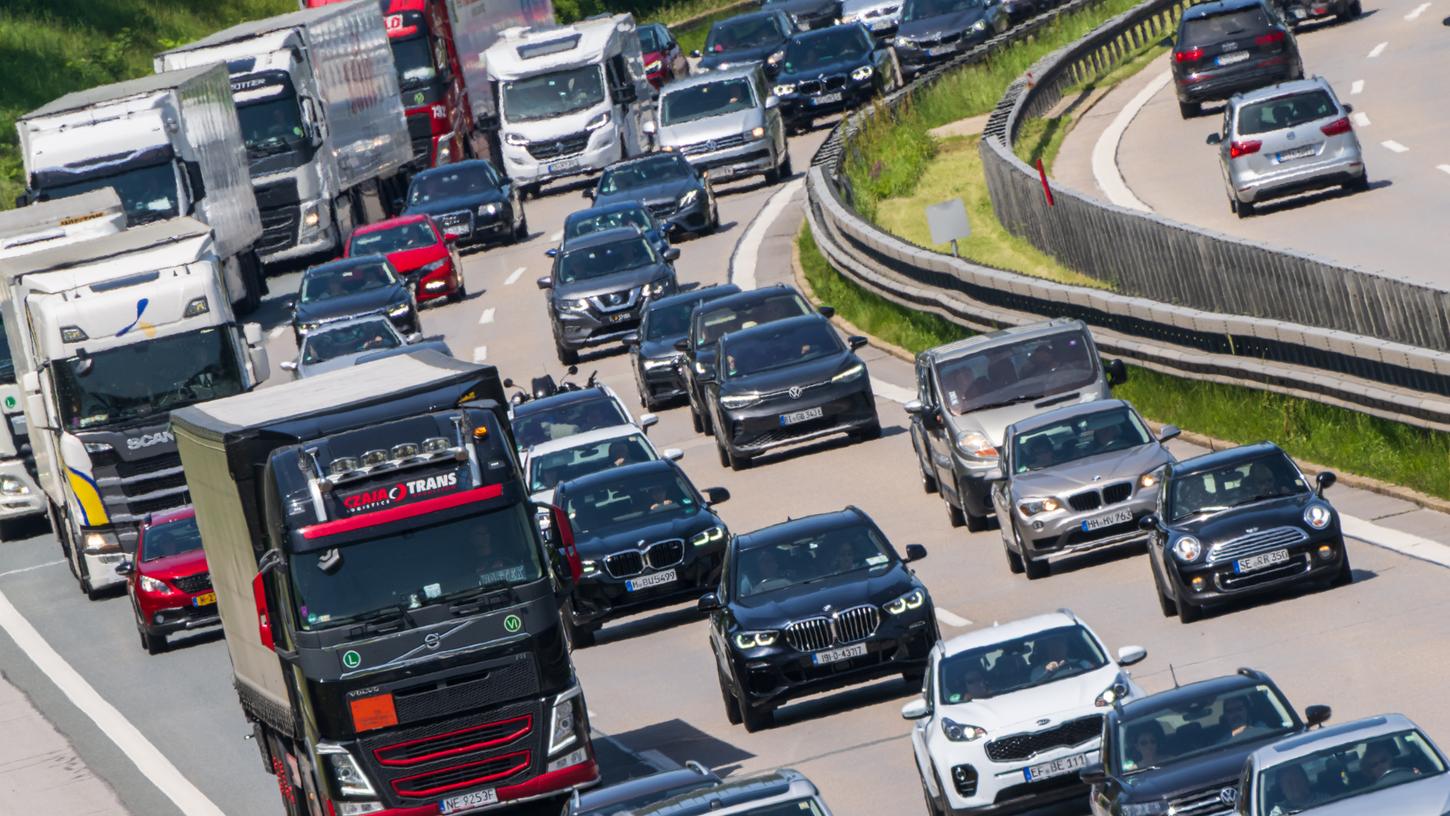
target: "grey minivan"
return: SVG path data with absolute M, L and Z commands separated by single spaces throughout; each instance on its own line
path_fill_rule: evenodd
M 1109 398 L 1111 387 L 1126 382 L 1126 369 L 1120 360 L 1102 362 L 1086 325 L 1076 319 L 1060 319 L 992 332 L 923 351 L 916 358 L 918 396 L 904 407 L 911 416 L 911 434 L 925 492 L 941 492 L 953 527 L 965 525 L 972 531 L 984 530 L 993 511 L 989 475 L 1000 466 L 999 452 L 1005 429 L 1013 423 L 1057 407 Z
M 691 165 L 708 173 L 712 181 L 716 182 L 761 174 L 772 184 L 793 174 L 778 98 L 771 95 L 762 70 L 757 65 L 700 74 L 674 82 L 662 89 L 658 103 L 658 128 L 655 141 L 661 150 L 680 152 Z

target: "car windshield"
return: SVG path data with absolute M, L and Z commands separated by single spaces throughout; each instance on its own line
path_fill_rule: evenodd
M 294 150 L 306 140 L 301 114 L 296 97 L 289 91 L 284 95 L 237 106 L 237 114 L 244 142 L 250 158 L 258 158 L 262 156 Z
M 610 229 L 636 227 L 643 231 L 655 228 L 648 213 L 641 207 L 630 208 L 601 212 L 585 211 L 566 220 L 565 239 L 573 238 Z
M 406 90 L 429 83 L 437 77 L 437 71 L 427 38 L 421 35 L 407 38 L 389 38 L 400 89 Z
M 631 419 L 622 412 L 615 400 L 603 395 L 587 401 L 577 401 L 533 411 L 515 417 L 511 423 L 518 446 L 523 450 L 548 441 L 565 438 L 576 434 L 630 423 Z
M 301 359 L 304 364 L 316 364 L 337 358 L 369 351 L 399 348 L 403 343 L 388 320 L 380 319 L 358 321 L 335 327 L 323 327 L 307 335 L 303 340 Z
M 550 490 L 560 483 L 592 474 L 613 467 L 655 461 L 657 457 L 654 449 L 642 434 L 635 433 L 630 435 L 555 451 L 533 455 L 529 462 L 530 491 L 535 492 Z
M 354 235 L 349 243 L 347 255 L 352 256 L 379 254 L 388 254 L 433 246 L 439 243 L 439 239 L 427 221 L 416 221 L 380 230 Z
M 689 323 L 694 310 L 701 301 L 698 298 L 674 302 L 662 307 L 651 308 L 645 315 L 645 340 L 656 341 L 684 337 L 688 332 Z
M 660 124 L 667 126 L 754 108 L 756 104 L 750 79 L 742 77 L 690 86 L 670 91 L 663 95 L 660 104 Z
M 687 783 L 622 798 L 619 794 L 609 787 L 598 788 L 581 796 L 578 809 L 572 812 L 569 816 L 627 816 L 649 805 L 716 785 L 715 781 L 705 777 L 701 777 Z
M 599 534 L 613 528 L 653 524 L 668 519 L 695 516 L 702 509 L 694 491 L 674 469 L 662 469 L 626 480 L 621 479 L 569 494 L 565 509 L 577 535 Z
M 1254 6 L 1201 17 L 1192 18 L 1184 21 L 1178 45 L 1182 47 L 1216 43 L 1224 40 L 1238 38 L 1248 33 L 1262 31 L 1271 24 L 1264 9 L 1258 6 Z
M 739 550 L 733 568 L 738 596 L 742 598 L 760 595 L 865 569 L 877 574 L 884 572 L 897 562 L 894 551 L 872 528 L 860 525 L 850 525 L 769 542 Z
M 1171 480 L 1170 511 L 1173 520 L 1289 496 L 1301 495 L 1310 489 L 1298 469 L 1284 453 L 1275 451 L 1263 456 L 1210 470 L 1183 475 L 1174 474 Z
M 185 518 L 159 524 L 146 528 L 141 544 L 142 562 L 149 562 L 202 549 L 202 543 L 195 516 Z
M 788 367 L 840 353 L 844 347 L 824 318 L 785 326 L 772 324 L 745 334 L 727 335 L 721 341 L 724 360 L 723 373 L 725 379 L 739 378 Z
M 311 303 L 349 296 L 363 292 L 387 287 L 397 283 L 397 279 L 391 269 L 383 262 L 371 264 L 363 264 L 338 267 L 318 267 L 308 271 L 301 287 L 300 299 L 301 303 Z
M 1125 407 L 1073 417 L 1013 436 L 1011 453 L 1013 473 L 1022 473 L 1049 468 L 1092 456 L 1139 447 L 1152 441 L 1152 437 L 1137 414 Z
M 615 273 L 639 268 L 659 263 L 659 258 L 647 240 L 641 236 L 620 241 L 569 251 L 560 258 L 558 266 L 558 276 L 561 283 L 570 283 L 607 276 Z
M 391 608 L 406 610 L 485 589 L 503 589 L 539 580 L 543 574 L 536 528 L 521 503 L 503 509 L 432 524 L 421 524 L 397 532 L 313 554 L 293 556 L 290 570 L 300 626 L 308 631 L 351 622 Z
M 95 176 L 68 184 L 44 187 L 39 191 L 38 198 L 43 201 L 64 198 L 108 187 L 114 188 L 126 212 L 128 225 L 132 227 L 151 222 L 175 217 L 179 214 L 178 183 L 175 169 L 170 162 L 133 167 L 111 175 Z
M 455 197 L 476 195 L 498 191 L 499 186 L 487 172 L 478 166 L 465 166 L 435 170 L 415 177 L 408 199 L 411 205 L 426 204 L 433 201 Z
M 608 168 L 602 173 L 597 191 L 601 195 L 610 195 L 621 192 L 657 185 L 664 182 L 692 177 L 693 173 L 687 162 L 681 157 L 671 154 L 662 154 Z
M 807 71 L 828 64 L 844 62 L 859 62 L 871 53 L 873 46 L 868 35 L 857 26 L 838 26 L 810 36 L 793 38 L 786 46 L 782 67 L 787 72 Z
M 1035 400 L 1088 386 L 1098 379 L 1099 373 L 1096 357 L 1082 332 L 1072 331 L 995 347 L 940 363 L 937 367 L 937 377 L 942 401 L 952 415 L 959 416 L 970 412 Z
M 777 43 L 784 39 L 790 33 L 783 29 L 776 14 L 735 18 L 716 23 L 711 29 L 706 42 L 706 53 L 722 53 L 734 50 L 759 48 Z
M 1337 116 L 1339 109 L 1328 93 L 1321 89 L 1309 92 L 1291 95 L 1245 105 L 1239 110 L 1237 128 L 1239 135 L 1250 135 L 1292 128 L 1311 122 Z
M 605 101 L 602 65 L 587 65 L 580 67 L 556 71 L 502 83 L 503 111 L 505 120 L 511 122 L 539 121 L 589 109 Z
M 753 807 L 739 812 L 744 816 L 823 816 L 823 811 L 819 802 L 812 798 L 808 798 Z
M 696 328 L 695 346 L 702 347 L 711 344 L 727 333 L 787 318 L 810 314 L 812 310 L 796 292 L 785 290 L 780 293 L 742 304 L 713 308 L 699 315 Z
M 665 47 L 666 36 L 662 26 L 654 25 L 645 25 L 639 27 L 638 31 L 642 52 L 646 53 L 663 51 Z
M 240 355 L 232 335 L 226 328 L 212 327 L 192 332 L 145 340 L 89 354 L 84 360 L 78 357 L 55 361 L 52 368 L 55 378 L 56 397 L 64 427 L 71 430 L 105 427 L 153 417 L 163 417 L 169 412 L 199 402 L 235 395 L 243 391 Z
M 938 669 L 938 686 L 943 704 L 955 704 L 990 698 L 1077 676 L 1103 668 L 1109 662 L 1100 643 L 1085 627 L 1073 625 L 1055 628 L 1008 640 L 963 651 L 941 659 Z
M 922 20 L 943 15 L 976 10 L 980 11 L 985 9 L 984 0 L 907 0 L 903 8 L 902 17 L 903 22 Z
M 1366 739 L 1352 740 L 1264 769 L 1255 784 L 1258 802 L 1255 812 L 1271 816 L 1287 816 L 1342 800 L 1372 793 L 1406 783 L 1419 781 L 1446 773 L 1444 761 L 1421 732 L 1411 729 Z M 1393 807 L 1383 810 L 1366 806 L 1364 812 L 1389 812 Z
M 1117 765 L 1128 774 L 1168 765 L 1228 747 L 1284 735 L 1296 727 L 1296 721 L 1286 700 L 1268 685 L 1238 687 L 1216 694 L 1208 693 L 1185 704 L 1179 702 L 1119 719 L 1112 742 Z

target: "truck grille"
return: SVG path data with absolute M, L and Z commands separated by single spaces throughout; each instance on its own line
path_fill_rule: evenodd
M 798 651 L 817 651 L 838 644 L 847 644 L 866 639 L 875 633 L 880 621 L 880 611 L 874 606 L 865 605 L 837 612 L 832 618 L 817 617 L 795 622 L 785 628 L 785 641 Z
M 392 786 L 399 796 L 411 798 L 426 798 L 441 795 L 464 788 L 498 782 L 527 769 L 531 763 L 531 752 L 521 751 L 503 756 L 465 764 L 442 770 L 425 773 L 393 781 Z
M 407 117 L 407 123 L 413 158 L 427 165 L 431 157 L 432 147 L 432 133 L 431 112 Z
M 531 156 L 536 159 L 550 159 L 568 156 L 583 152 L 587 146 L 589 138 L 589 132 L 585 131 L 569 135 L 555 140 L 528 142 L 527 149 Z
M 994 740 L 986 744 L 986 752 L 989 758 L 997 762 L 1024 760 L 1048 750 L 1078 745 L 1100 737 L 1102 729 L 1102 716 L 1094 715 L 1066 722 L 1047 730 L 1031 733 L 1016 734 Z
M 390 767 L 411 767 L 443 758 L 505 745 L 528 734 L 533 729 L 533 717 L 527 714 L 521 716 L 462 729 L 433 737 L 407 741 L 373 750 L 374 755 L 381 764 Z
M 1222 793 L 1225 789 L 1232 789 L 1236 787 L 1235 780 L 1226 780 L 1205 790 L 1201 790 L 1175 799 L 1171 801 L 1169 811 L 1177 816 L 1228 816 L 1234 812 L 1234 805 L 1225 802 Z
M 212 583 L 208 571 L 172 579 L 171 583 L 183 592 L 190 594 L 195 594 L 212 590 Z
M 1207 562 L 1212 563 L 1232 560 L 1261 552 L 1276 550 L 1303 542 L 1308 536 L 1300 527 L 1286 526 L 1254 532 L 1210 546 Z
M 362 757 L 373 772 L 373 778 L 384 782 L 385 790 L 407 803 L 473 786 L 516 783 L 529 775 L 542 756 L 544 732 L 540 729 L 542 703 L 536 700 L 452 718 L 422 726 L 407 727 L 359 739 Z M 495 707 L 498 697 L 465 708 Z
M 1132 493 L 1132 485 L 1129 481 L 1109 485 L 1099 490 L 1093 489 L 1077 493 L 1068 498 L 1068 504 L 1074 511 L 1081 512 L 1093 510 L 1106 505 L 1110 505 L 1122 502 L 1128 499 Z
M 265 209 L 260 212 L 263 233 L 256 245 L 258 253 L 264 255 L 285 250 L 296 244 L 300 217 L 300 206 L 294 204 L 271 209 Z
M 797 84 L 797 91 L 804 95 L 814 95 L 819 93 L 836 91 L 845 87 L 846 81 L 845 75 L 836 75 L 819 79 L 805 80 Z

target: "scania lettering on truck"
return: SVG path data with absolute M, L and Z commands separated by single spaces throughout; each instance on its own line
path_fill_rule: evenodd
M 0 259 L 28 254 L 90 238 L 113 234 L 124 230 L 127 222 L 119 198 L 111 187 L 101 190 L 0 212 Z M 46 514 L 45 499 L 36 479 L 34 461 L 11 349 L 3 333 L 3 322 L 0 322 L 0 540 L 10 540 L 20 532 L 16 528 L 22 519 Z
M 519 469 L 496 369 L 462 362 L 433 351 L 421 351 L 193 407 L 173 415 L 173 425 L 193 500 L 241 701 L 267 769 L 276 775 L 288 816 L 460 814 L 494 810 L 559 815 L 572 791 L 598 778 L 582 693 L 561 627 L 558 609 L 581 569 L 563 514 L 559 546 L 542 541 Z
M 644 125 L 654 119 L 653 90 L 644 71 L 636 23 L 630 14 L 591 17 L 568 26 L 506 30 L 485 55 L 484 63 L 497 89 L 504 172 L 531 193 L 550 181 L 595 172 L 617 161 L 646 152 L 650 144 Z
M 248 178 L 241 134 L 225 68 L 202 68 L 169 72 L 68 94 L 18 119 L 17 126 L 28 188 L 21 203 L 50 200 L 108 187 L 119 193 L 131 227 L 186 215 L 210 226 L 229 298 L 239 314 L 254 310 L 267 290 L 255 247 L 262 234 L 262 222 Z
M 404 106 L 412 150 L 411 170 L 443 165 L 468 157 L 488 158 L 501 167 L 496 134 L 496 111 L 482 56 L 503 29 L 553 24 L 551 0 L 380 0 Z M 329 5 L 341 0 L 303 0 L 306 7 Z
M 247 160 L 265 228 L 257 251 L 266 264 L 340 254 L 343 240 L 354 225 L 385 217 L 389 203 L 405 194 L 407 178 L 399 173 L 410 160 L 409 139 L 392 58 L 377 0 L 359 0 L 242 23 L 190 44 L 158 54 L 154 63 L 158 71 L 223 62 L 230 72 Z
M 113 569 L 133 548 L 146 515 L 185 505 L 186 485 L 168 422 L 172 409 L 246 391 L 268 375 L 261 327 L 237 322 L 229 305 L 211 229 L 193 218 L 181 218 L 144 224 L 118 233 L 0 260 L 0 304 L 40 487 L 61 548 L 83 591 L 92 597 L 124 580 Z

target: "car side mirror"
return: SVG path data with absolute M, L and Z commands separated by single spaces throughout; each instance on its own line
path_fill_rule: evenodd
M 919 696 L 902 706 L 901 711 L 902 718 L 909 721 L 913 721 L 923 719 L 931 714 L 931 707 L 927 700 L 923 696 Z
M 858 350 L 868 345 L 868 338 L 863 336 L 850 336 L 848 339 L 848 344 L 851 350 Z
M 765 110 L 773 110 L 779 108 L 780 98 L 773 94 L 767 96 L 764 103 Z
M 684 455 L 684 451 L 678 448 L 667 448 L 662 453 L 662 458 L 668 461 L 677 462 L 681 460 Z
M 415 344 L 423 340 L 424 335 L 420 332 L 411 332 L 405 338 L 405 343 L 410 345 Z
M 621 340 L 622 344 L 630 348 L 634 348 L 640 345 L 640 335 L 636 332 L 632 332 L 625 335 Z
M 689 342 L 688 338 L 684 338 L 676 341 L 673 345 L 674 349 L 678 351 L 685 352 L 689 351 Z
M 508 388 L 512 388 L 515 384 L 512 378 L 505 378 L 502 383 L 503 387 Z
M 1320 727 L 1332 717 L 1332 709 L 1326 705 L 1310 705 L 1305 712 L 1305 719 L 1308 726 L 1312 728 L 1316 727 Z
M 1222 143 L 1222 134 L 1218 132 L 1211 132 L 1206 139 L 1206 144 L 1211 145 L 1217 145 Z
M 675 247 L 671 247 L 663 253 L 664 260 L 672 262 L 678 260 L 681 255 L 681 253 L 679 249 Z
M 1346 114 L 1353 113 L 1354 109 L 1354 105 L 1345 103 L 1341 106 Z
M 129 560 L 124 560 L 115 567 L 115 573 L 120 576 L 129 576 L 135 573 L 134 563 Z
M 834 317 L 836 313 L 834 307 L 827 305 L 822 305 L 817 308 L 817 312 L 828 319 Z
M 1174 425 L 1169 424 L 1161 427 L 1158 437 L 1160 442 L 1166 442 L 1181 435 L 1181 429 Z
M 914 562 L 922 560 L 927 557 L 927 550 L 922 544 L 908 544 L 905 549 L 906 559 L 907 562 Z
M 548 276 L 544 276 L 537 279 L 536 284 L 540 290 L 547 290 L 552 288 L 552 279 Z
M 550 258 L 554 258 L 558 256 L 560 250 L 556 247 L 552 247 L 545 250 L 545 255 Z
M 702 612 L 711 612 L 720 610 L 722 606 L 717 593 L 708 593 L 700 598 L 697 603 L 697 609 Z
M 1158 519 L 1155 514 L 1150 513 L 1139 518 L 1138 525 L 1140 530 L 1148 532 L 1155 531 L 1158 527 Z
M 719 504 L 728 501 L 731 497 L 730 491 L 724 487 L 710 487 L 704 491 L 707 502 L 711 505 Z
M 1115 387 L 1126 383 L 1128 379 L 1128 375 L 1127 368 L 1121 359 L 1115 359 L 1108 362 L 1105 366 L 1105 376 L 1107 383 L 1110 387 Z
M 401 198 L 395 198 L 392 202 L 392 211 L 396 213 L 402 213 L 406 205 L 405 199 Z
M 1174 45 L 1174 41 L 1172 36 L 1167 36 L 1160 40 L 1160 46 L 1172 49 Z
M 298 369 L 297 362 L 292 360 L 286 360 L 279 363 L 279 367 L 285 371 L 294 372 Z
M 991 482 L 998 482 L 1003 481 L 1007 478 L 1000 466 L 994 466 L 985 471 L 983 477 L 984 481 Z
M 1123 666 L 1128 666 L 1136 664 L 1145 659 L 1147 655 L 1147 650 L 1140 646 L 1125 646 L 1119 649 L 1117 656 L 1117 662 Z
M 659 418 L 657 415 L 650 413 L 640 415 L 638 425 L 642 430 L 646 430 L 659 423 Z
M 1316 477 L 1316 483 L 1318 488 L 1318 492 L 1321 494 L 1326 490 L 1337 482 L 1337 476 L 1334 472 L 1328 471 L 1322 471 Z
M 1085 784 L 1094 785 L 1102 784 L 1106 782 L 1108 778 L 1104 766 L 1098 762 L 1084 767 L 1080 770 L 1078 775 L 1080 780 Z

